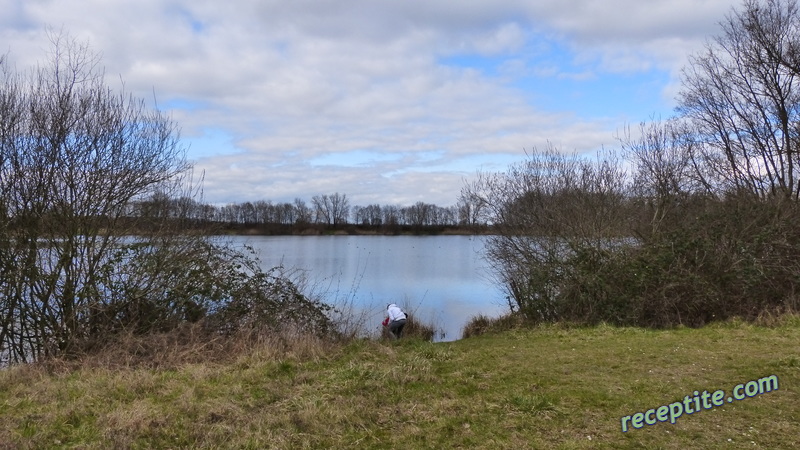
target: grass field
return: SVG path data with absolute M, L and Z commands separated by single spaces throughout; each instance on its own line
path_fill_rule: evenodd
M 161 369 L 89 367 L 45 371 L 37 367 L 20 367 L 0 372 L 0 448 L 579 448 L 788 448 L 800 445 L 800 319 L 790 317 L 773 327 L 758 327 L 737 322 L 709 326 L 705 328 L 656 331 L 630 328 L 545 326 L 476 337 L 449 343 L 432 343 L 411 339 L 399 342 L 362 340 L 328 347 L 310 344 L 278 353 L 257 347 L 229 363 L 196 363 Z M 674 423 L 660 422 L 622 433 L 621 417 L 681 401 L 695 392 L 724 390 L 727 397 L 735 386 L 775 374 L 780 382 L 777 390 L 683 416 Z

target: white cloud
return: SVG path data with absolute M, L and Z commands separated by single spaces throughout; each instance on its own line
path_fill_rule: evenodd
M 409 203 L 418 200 L 447 204 L 455 202 L 469 163 L 494 159 L 504 162 L 525 149 L 552 141 L 568 150 L 589 151 L 613 144 L 613 130 L 621 125 L 606 117 L 590 119 L 574 111 L 536 109 L 529 99 L 533 94 L 512 83 L 530 77 L 579 83 L 618 73 L 633 74 L 656 70 L 676 74 L 687 53 L 697 48 L 735 2 L 723 1 L 541 0 L 386 1 L 372 0 L 232 0 L 42 1 L 0 0 L 0 35 L 19 68 L 44 58 L 46 25 L 64 29 L 102 53 L 112 87 L 121 75 L 127 89 L 149 100 L 155 95 L 160 105 L 171 105 L 186 137 L 198 138 L 220 129 L 227 138 L 210 140 L 198 157 L 197 168 L 206 170 L 205 193 L 208 201 L 283 200 L 336 191 L 366 201 Z M 474 55 L 497 60 L 493 74 L 477 67 L 441 64 L 442 59 L 455 55 Z M 389 157 L 363 161 L 361 165 L 313 166 L 309 161 L 352 157 L 356 152 L 384 153 Z M 440 154 L 434 169 L 424 155 Z M 659 88 L 666 96 L 675 91 L 674 84 Z M 554 48 L 569 52 L 554 59 Z M 211 145 L 225 146 L 215 157 Z

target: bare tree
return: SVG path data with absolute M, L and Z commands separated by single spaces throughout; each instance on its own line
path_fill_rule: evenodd
M 632 193 L 638 212 L 649 211 L 650 215 L 637 222 L 643 225 L 638 231 L 641 238 L 642 233 L 653 234 L 659 232 L 665 222 L 669 222 L 673 225 L 684 220 L 685 206 L 691 197 L 715 192 L 717 190 L 711 183 L 704 164 L 694 159 L 695 140 L 690 131 L 680 119 L 675 118 L 664 122 L 656 121 L 641 124 L 636 136 L 627 128 L 619 139 L 624 154 L 634 167 Z
M 354 224 L 369 225 L 369 222 L 365 215 L 365 207 L 358 205 L 356 205 L 351 208 L 351 212 Z
M 383 224 L 394 226 L 400 224 L 401 220 L 400 214 L 400 210 L 397 206 L 393 205 L 384 205 L 382 208 L 382 218 Z
M 426 226 L 431 224 L 431 218 L 432 206 L 420 201 L 409 207 L 404 208 L 407 219 L 407 223 L 417 227 Z
M 346 194 L 340 194 L 337 192 L 329 197 L 331 208 L 331 215 L 333 219 L 333 226 L 347 224 L 350 211 L 349 201 L 347 198 Z
M 355 223 L 363 225 L 376 226 L 380 226 L 382 223 L 382 214 L 380 205 L 376 204 L 365 206 L 356 206 L 352 207 L 351 212 Z
M 0 86 L 0 256 L 0 351 L 13 361 L 24 361 L 65 350 L 77 339 L 84 337 L 85 326 L 100 306 L 103 294 L 102 281 L 103 268 L 120 241 L 128 204 L 164 191 L 165 187 L 188 169 L 176 124 L 161 112 L 149 110 L 144 102 L 123 92 L 117 93 L 107 87 L 96 56 L 83 44 L 62 35 L 53 34 L 50 61 L 23 75 L 4 69 Z
M 296 215 L 296 223 L 310 223 L 312 220 L 312 214 L 305 201 L 300 198 L 295 198 L 294 203 L 294 207 Z
M 284 202 L 279 204 L 275 205 L 276 214 L 278 218 L 276 222 L 287 225 L 293 224 L 297 220 L 297 216 L 295 208 L 291 203 Z
M 317 223 L 324 223 L 328 225 L 338 226 L 347 223 L 350 210 L 349 202 L 345 194 L 339 194 L 338 192 L 332 195 L 319 195 L 312 197 L 312 203 L 315 213 Z
M 312 203 L 315 219 L 315 223 L 321 223 L 329 225 L 333 225 L 333 218 L 330 201 L 327 195 L 323 194 L 323 195 L 312 196 Z
M 253 204 L 255 211 L 255 223 L 260 224 L 274 223 L 277 221 L 277 217 L 276 210 L 273 204 L 269 201 L 259 200 Z
M 692 57 L 683 74 L 683 89 L 679 97 L 681 114 L 690 120 L 695 128 L 698 156 L 715 177 L 721 180 L 726 191 L 748 192 L 759 197 L 774 196 L 797 199 L 800 194 L 798 179 L 798 138 L 800 131 L 800 70 L 797 64 L 800 45 L 800 11 L 795 0 L 746 0 L 741 10 L 733 11 L 722 24 L 722 32 L 709 43 L 704 53 Z
M 458 223 L 461 225 L 471 226 L 480 225 L 482 220 L 482 215 L 484 207 L 479 197 L 471 197 L 462 195 L 457 204 Z
M 383 221 L 381 208 L 379 204 L 372 204 L 364 207 L 364 217 L 370 225 L 374 226 L 378 226 L 382 225 Z
M 483 173 L 471 184 L 462 189 L 462 202 L 478 203 L 484 208 L 485 220 L 494 225 L 494 234 L 487 240 L 487 257 L 499 282 L 507 289 L 509 305 L 538 320 L 558 320 L 563 296 L 563 282 L 571 273 L 571 264 L 576 259 L 596 265 L 601 263 L 609 248 L 609 240 L 625 234 L 620 226 L 624 221 L 627 179 L 619 161 L 612 155 L 598 155 L 596 162 L 573 155 L 565 155 L 552 146 L 541 152 L 534 150 L 526 161 L 513 165 L 504 173 Z

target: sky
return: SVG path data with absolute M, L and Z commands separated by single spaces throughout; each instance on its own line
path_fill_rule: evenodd
M 65 31 L 101 54 L 108 85 L 115 90 L 122 87 L 170 114 L 181 128 L 181 141 L 197 175 L 203 174 L 203 202 L 217 204 L 263 200 L 281 202 L 338 192 L 347 195 L 351 205 L 384 204 L 409 205 L 419 201 L 445 206 L 456 204 L 461 188 L 479 172 L 500 171 L 525 157 L 525 151 L 551 144 L 565 152 L 589 155 L 619 146 L 616 137 L 627 126 L 673 114 L 682 70 L 691 54 L 698 53 L 739 1 L 711 0 L 226 0 L 0 0 L 0 51 L 18 71 L 45 60 L 49 46 L 47 28 Z

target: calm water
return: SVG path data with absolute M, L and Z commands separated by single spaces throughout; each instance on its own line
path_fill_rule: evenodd
M 478 314 L 496 316 L 506 311 L 507 307 L 501 291 L 489 278 L 482 255 L 484 239 L 476 236 L 276 236 L 272 237 L 236 237 L 234 242 L 250 245 L 257 251 L 265 269 L 280 265 L 304 270 L 317 291 L 325 291 L 327 301 L 336 305 L 348 300 L 367 315 L 368 331 L 379 331 L 387 303 L 394 302 L 421 320 L 433 323 L 444 332 L 444 336 L 437 336 L 437 340 L 454 340 L 460 338 L 462 328 L 470 318 Z

